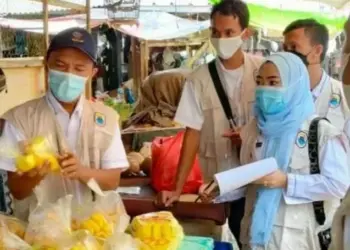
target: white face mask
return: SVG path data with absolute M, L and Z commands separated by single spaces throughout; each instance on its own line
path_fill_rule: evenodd
M 242 37 L 242 33 L 241 35 L 229 38 L 211 38 L 211 42 L 217 53 L 220 58 L 225 60 L 231 58 L 242 45 L 243 43 Z

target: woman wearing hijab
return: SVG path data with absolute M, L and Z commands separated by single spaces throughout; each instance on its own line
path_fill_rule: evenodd
M 306 67 L 298 57 L 290 53 L 281 52 L 270 56 L 260 69 L 257 78 L 256 101 L 256 112 L 255 119 L 241 131 L 242 142 L 241 159 L 244 164 L 271 157 L 276 159 L 279 169 L 275 172 L 262 178 L 247 188 L 245 214 L 242 221 L 241 240 L 245 249 L 294 250 L 321 250 L 318 233 L 330 228 L 335 211 L 345 194 L 350 182 L 344 138 L 342 132 L 337 129 L 325 120 L 321 120 L 318 125 L 319 164 L 320 174 L 310 174 L 310 162 L 308 152 L 308 134 L 311 123 L 316 117 L 314 104 L 309 87 L 309 77 Z M 324 201 L 326 220 L 322 227 L 316 221 L 313 205 L 313 201 Z

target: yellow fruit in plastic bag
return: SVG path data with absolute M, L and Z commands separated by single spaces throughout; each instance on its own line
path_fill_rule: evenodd
M 86 230 L 90 232 L 93 236 L 100 238 L 105 239 L 112 235 L 113 233 L 113 229 L 112 224 L 108 222 L 104 215 L 101 213 L 94 213 L 86 220 L 81 223 L 78 227 L 78 229 Z
M 30 154 L 26 155 L 22 155 L 17 157 L 16 160 L 16 165 L 18 170 L 22 172 L 26 172 L 31 170 L 37 166 L 36 163 L 37 162 L 35 157 L 33 154 Z
M 31 153 L 35 154 L 39 154 L 46 153 L 48 148 L 48 144 L 46 138 L 41 136 L 40 136 L 33 138 L 27 148 L 27 152 L 30 154 Z
M 164 249 L 171 250 L 176 250 L 181 242 L 184 236 L 182 227 L 180 225 L 170 212 L 159 212 L 157 213 L 152 213 L 139 216 L 135 217 L 131 224 L 131 229 L 132 235 L 142 241 L 142 242 L 153 250 L 160 250 Z
M 70 249 L 71 250 L 87 250 L 87 248 L 81 243 L 79 243 L 77 244 Z
M 46 138 L 40 136 L 32 139 L 26 149 L 26 155 L 21 155 L 16 158 L 16 165 L 18 170 L 22 172 L 26 172 L 31 170 L 36 167 L 41 166 L 47 160 L 50 164 L 51 170 L 55 172 L 60 170 L 60 167 L 56 157 L 51 151 L 50 146 Z
M 50 164 L 51 171 L 56 172 L 58 172 L 60 170 L 60 166 L 57 159 L 54 155 L 49 155 L 46 159 Z

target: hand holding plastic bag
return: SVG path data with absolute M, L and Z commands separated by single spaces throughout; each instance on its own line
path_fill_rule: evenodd
M 50 168 L 51 171 L 56 172 L 60 170 L 60 167 L 56 157 L 56 153 L 53 146 L 52 140 L 52 136 L 38 136 L 27 141 L 23 141 L 17 144 L 11 141 L 4 137 L 0 139 L 0 157 L 14 160 L 16 164 L 17 172 L 25 173 L 34 169 L 43 166 L 45 162 Z

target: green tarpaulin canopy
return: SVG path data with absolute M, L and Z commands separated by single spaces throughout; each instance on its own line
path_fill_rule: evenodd
M 266 7 L 266 6 L 248 3 L 249 8 L 251 16 L 251 24 L 255 26 L 263 27 L 267 29 L 279 31 L 283 31 L 287 25 L 294 21 L 298 19 L 309 18 L 313 18 L 320 22 L 324 24 L 328 27 L 330 34 L 334 35 L 342 30 L 345 22 L 346 22 L 346 17 L 334 17 L 329 14 L 324 14 L 317 12 L 313 12 L 299 11 L 283 9 Z M 221 1 L 219 0 L 209 0 L 209 4 L 215 4 Z
M 261 27 L 265 27 L 268 29 L 278 30 L 283 31 L 287 25 L 294 21 L 298 19 L 307 18 L 313 18 L 327 26 L 331 35 L 341 31 L 346 21 L 346 17 L 332 17 L 329 15 L 318 13 L 298 11 L 287 10 L 283 10 L 275 8 L 270 8 L 258 5 L 252 4 L 248 4 L 251 16 L 251 24 Z

